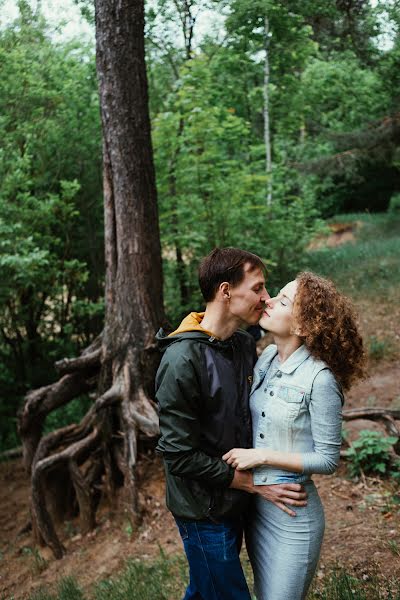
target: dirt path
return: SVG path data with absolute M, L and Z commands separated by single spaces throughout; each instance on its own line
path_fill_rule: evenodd
M 43 585 L 53 585 L 61 576 L 74 575 L 82 586 L 89 587 L 91 583 L 115 573 L 122 568 L 127 557 L 151 558 L 159 555 L 159 545 L 167 554 L 181 552 L 181 545 L 171 516 L 165 508 L 163 474 L 159 460 L 144 457 L 142 461 L 142 489 L 141 502 L 144 512 L 143 524 L 137 534 L 131 535 L 129 523 L 125 516 L 103 505 L 98 512 L 98 526 L 92 533 L 82 537 L 74 520 L 61 526 L 59 531 L 68 553 L 61 561 L 54 560 L 48 548 L 34 549 L 30 532 L 20 533 L 28 520 L 28 482 L 19 460 L 0 464 L 0 597 L 26 598 L 29 593 Z M 358 483 L 351 482 L 345 478 L 345 466 L 341 465 L 338 473 L 330 477 L 314 477 L 325 506 L 327 527 L 319 571 L 319 577 L 336 561 L 363 577 L 368 577 L 371 570 L 377 570 L 384 576 L 400 576 L 400 498 L 394 496 L 394 489 L 378 480 L 367 479 Z M 400 368 L 396 363 L 376 364 L 370 379 L 355 386 L 346 402 L 348 407 L 375 404 L 398 407 Z

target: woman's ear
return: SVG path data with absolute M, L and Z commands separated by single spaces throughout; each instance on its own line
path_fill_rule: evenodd
M 291 334 L 300 337 L 305 337 L 306 334 L 303 327 L 294 320 L 293 321 L 291 327 Z
M 303 335 L 299 327 L 295 327 L 291 329 L 291 334 L 300 337 L 304 337 L 304 333 Z

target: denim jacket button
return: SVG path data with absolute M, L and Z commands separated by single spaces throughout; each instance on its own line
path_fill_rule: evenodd
M 265 413 L 266 412 L 262 411 L 261 416 L 264 417 L 265 417 Z
M 273 396 L 274 394 L 274 392 L 272 391 L 270 391 L 270 396 Z
M 264 438 L 264 434 L 262 432 L 260 435 L 261 440 L 262 439 Z
M 279 370 L 276 374 L 277 377 L 280 378 L 282 377 L 282 374 Z

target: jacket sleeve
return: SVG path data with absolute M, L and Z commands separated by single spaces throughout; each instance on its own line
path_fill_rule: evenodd
M 162 454 L 169 472 L 173 475 L 200 481 L 210 486 L 228 487 L 234 478 L 234 469 L 219 458 L 209 456 L 200 449 L 201 424 L 199 417 L 201 406 L 200 383 L 198 372 L 195 367 L 196 358 L 172 352 L 168 349 L 164 355 L 156 377 L 156 397 L 159 408 L 159 419 L 161 436 L 156 450 Z
M 330 370 L 326 369 L 318 373 L 314 381 L 309 406 L 314 452 L 302 453 L 304 473 L 331 474 L 335 471 L 338 465 L 340 456 L 343 395 L 340 387 Z

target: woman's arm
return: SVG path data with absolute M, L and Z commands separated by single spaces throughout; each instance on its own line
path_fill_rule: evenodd
M 311 421 L 311 430 L 313 442 L 313 452 L 302 453 L 303 467 L 304 473 L 331 474 L 336 470 L 340 457 L 342 422 L 342 408 L 344 400 L 341 388 L 330 370 L 324 368 L 315 378 L 311 394 L 309 409 Z
M 272 450 L 267 448 L 245 449 L 233 449 L 224 455 L 223 459 L 229 464 L 240 470 L 267 465 L 290 471 L 309 474 L 313 473 L 330 474 L 334 472 L 338 464 L 340 456 L 342 412 L 343 396 L 341 390 L 332 373 L 327 369 L 319 372 L 314 381 L 309 406 L 313 444 L 313 451 L 304 453 L 284 452 Z
M 260 466 L 272 466 L 291 471 L 302 473 L 304 469 L 303 468 L 302 455 L 298 453 L 283 452 L 271 450 L 266 448 L 250 449 L 234 448 L 224 455 L 223 458 L 226 462 L 239 470 L 249 469 Z

